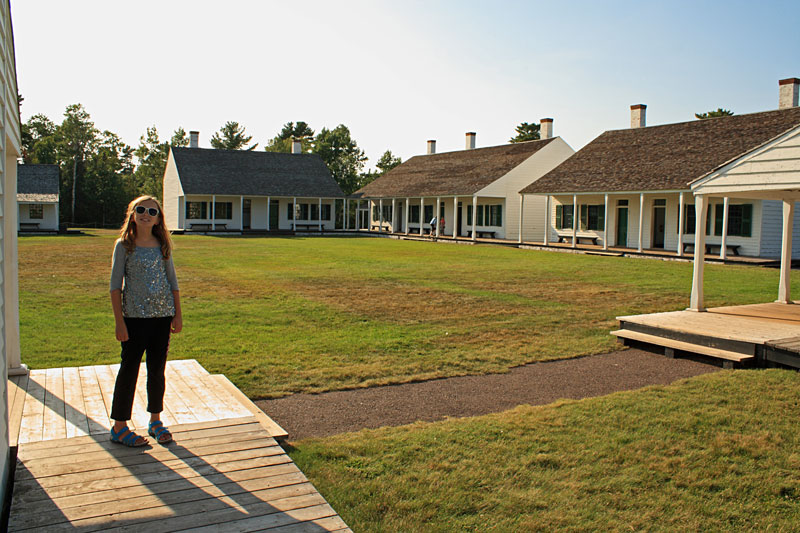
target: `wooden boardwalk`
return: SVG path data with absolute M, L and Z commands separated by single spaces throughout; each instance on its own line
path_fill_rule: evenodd
M 287 437 L 285 432 L 251 402 L 223 376 L 209 374 L 194 360 L 168 362 L 164 418 L 176 440 L 165 447 L 154 443 L 143 448 L 130 448 L 109 443 L 109 412 L 116 370 L 114 365 L 35 370 L 28 375 L 9 380 L 10 430 L 12 445 L 18 445 L 9 530 L 152 531 L 175 531 L 186 529 L 217 531 L 349 531 L 346 525 L 311 484 L 274 439 Z M 145 434 L 149 415 L 145 411 L 144 376 L 139 376 L 132 425 Z

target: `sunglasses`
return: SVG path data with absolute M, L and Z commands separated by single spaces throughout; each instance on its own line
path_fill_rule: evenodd
M 147 208 L 143 206 L 136 206 L 135 208 L 135 212 L 140 215 L 145 213 L 146 211 L 150 216 L 154 217 L 158 215 L 160 211 L 156 208 Z

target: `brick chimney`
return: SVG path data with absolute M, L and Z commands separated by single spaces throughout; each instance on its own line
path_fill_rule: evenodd
M 428 155 L 435 154 L 436 152 L 436 140 L 428 140 L 427 143 L 427 153 Z
M 553 118 L 542 118 L 540 121 L 540 139 L 549 139 L 553 137 Z
M 192 148 L 199 148 L 199 131 L 191 131 L 189 132 L 190 140 L 189 147 Z
M 302 144 L 300 140 L 296 139 L 292 139 L 292 154 L 301 154 L 302 152 Z
M 646 104 L 636 104 L 630 106 L 631 112 L 631 128 L 641 128 L 646 126 Z
M 796 78 L 786 78 L 788 79 L 779 80 L 779 109 L 784 109 L 794 107 L 798 107 L 798 96 L 800 93 L 800 79 Z
M 476 145 L 476 132 L 467 132 L 466 135 L 466 142 L 465 149 L 468 150 L 475 149 Z

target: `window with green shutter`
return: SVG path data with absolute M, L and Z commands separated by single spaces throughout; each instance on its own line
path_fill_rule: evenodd
M 557 204 L 559 205 L 556 205 L 556 213 L 555 228 L 558 229 L 563 229 L 563 221 L 562 223 L 563 215 L 563 207 L 561 204 Z
M 434 215 L 434 206 L 432 205 L 425 205 L 424 208 L 424 218 L 423 223 L 428 223 L 433 219 Z
M 412 205 L 411 207 L 410 205 L 409 216 L 409 222 L 412 223 L 419 223 L 420 219 L 420 210 L 419 205 Z
M 467 205 L 467 225 L 470 226 L 472 225 L 472 205 Z

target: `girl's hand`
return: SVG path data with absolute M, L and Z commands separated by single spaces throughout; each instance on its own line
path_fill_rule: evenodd
M 116 323 L 116 339 L 121 342 L 124 342 L 129 340 L 128 330 L 124 322 Z
M 182 318 L 180 315 L 176 315 L 172 320 L 171 325 L 171 332 L 173 333 L 177 333 L 181 332 L 182 328 Z

